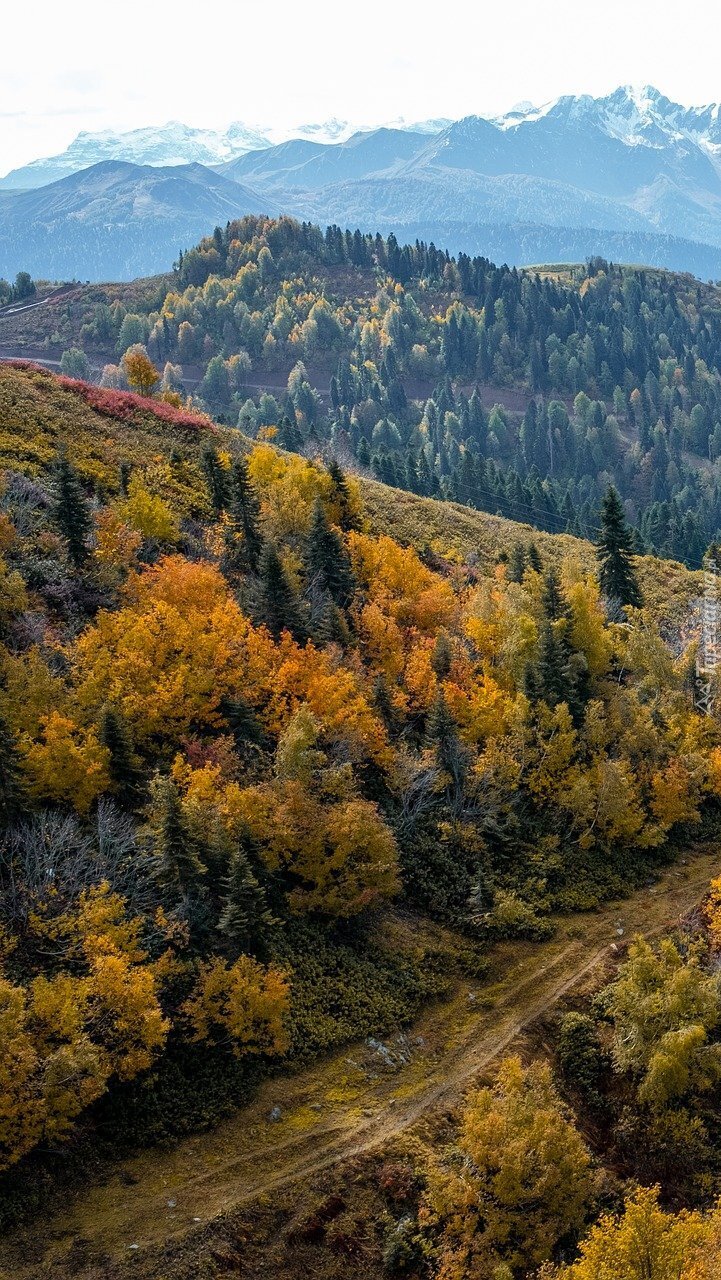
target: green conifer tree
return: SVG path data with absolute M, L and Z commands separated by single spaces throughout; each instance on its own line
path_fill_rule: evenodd
M 159 860 L 158 880 L 173 893 L 188 894 L 197 890 L 205 869 L 199 858 L 195 842 L 186 823 L 177 787 L 170 777 L 160 777 L 154 782 L 151 820 L 155 837 L 155 850 Z
M 359 528 L 358 518 L 352 509 L 347 481 L 344 473 L 336 460 L 332 458 L 328 464 L 327 470 L 333 484 L 333 494 L 340 510 L 340 527 L 344 533 Z
M 429 744 L 433 748 L 437 765 L 441 773 L 449 782 L 458 794 L 463 790 L 467 768 L 467 753 L 459 736 L 457 724 L 449 709 L 443 694 L 439 692 L 432 706 L 427 720 L 426 733 Z
M 77 569 L 88 559 L 89 552 L 87 543 L 91 528 L 91 519 L 87 502 L 78 475 L 68 458 L 65 448 L 59 452 L 56 468 L 55 496 L 53 514 L 57 527 L 66 541 L 69 558 Z
M 543 565 L 541 557 L 535 542 L 529 544 L 527 552 L 528 566 L 535 571 L 541 573 L 543 570 Z
M 453 650 L 450 638 L 446 631 L 439 631 L 435 641 L 433 652 L 431 656 L 431 663 L 434 673 L 440 681 L 447 678 L 450 672 L 453 656 Z
M 234 461 L 231 474 L 230 512 L 233 524 L 233 534 L 241 540 L 239 552 L 243 567 L 253 573 L 257 572 L 262 548 L 262 538 L 260 532 L 260 506 L 255 489 L 250 479 L 246 460 L 242 457 Z
M 516 540 L 513 545 L 509 562 L 508 575 L 509 580 L 518 583 L 522 582 L 526 566 L 526 554 L 524 546 L 520 541 Z
M 24 807 L 25 793 L 19 762 L 15 736 L 4 717 L 0 714 L 0 830 L 8 826 L 20 817 Z
M 142 796 L 142 775 L 138 758 L 134 755 L 132 736 L 127 722 L 119 711 L 107 704 L 103 710 L 100 723 L 99 738 L 110 754 L 109 771 L 114 790 L 122 804 L 132 808 L 137 806 Z
M 305 561 L 308 578 L 317 590 L 328 593 L 334 602 L 341 608 L 347 607 L 352 598 L 355 585 L 348 555 L 341 537 L 330 525 L 322 502 L 318 498 L 314 505 L 311 524 L 307 540 Z
M 263 546 L 260 557 L 259 568 L 259 619 L 277 640 L 284 630 L 288 630 L 296 639 L 303 640 L 307 633 L 303 620 L 299 600 L 282 564 L 276 546 L 268 541 Z
M 201 455 L 201 466 L 205 475 L 208 491 L 215 514 L 219 515 L 228 507 L 230 499 L 230 486 L 228 473 L 221 463 L 216 450 L 212 445 L 206 445 L 203 449 Z
M 268 905 L 265 890 L 254 873 L 252 866 L 253 846 L 249 836 L 242 835 L 237 848 L 233 854 L 224 888 L 223 904 L 218 922 L 218 928 L 242 952 L 266 947 L 271 930 L 277 924 Z
M 599 580 L 602 592 L 610 599 L 629 606 L 640 607 L 643 602 L 632 560 L 633 550 L 633 535 L 626 521 L 623 505 L 616 489 L 611 485 L 604 498 L 601 511 L 601 532 L 597 545 L 597 558 L 599 562 Z

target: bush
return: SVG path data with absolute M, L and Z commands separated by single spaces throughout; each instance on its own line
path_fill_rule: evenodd
M 578 1091 L 590 1105 L 598 1107 L 603 1101 L 599 1089 L 604 1067 L 604 1059 L 598 1037 L 596 1025 L 592 1018 L 577 1012 L 572 1012 L 563 1017 L 557 1045 L 557 1058 L 562 1075 L 567 1084 Z

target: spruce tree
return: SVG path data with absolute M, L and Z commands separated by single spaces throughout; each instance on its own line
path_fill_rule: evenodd
M 113 788 L 121 803 L 131 808 L 137 807 L 142 795 L 142 776 L 137 758 L 134 754 L 132 737 L 126 720 L 114 707 L 107 705 L 103 710 L 101 719 L 99 736 L 102 743 L 107 749 L 110 755 L 109 772 Z
M 431 664 L 434 672 L 439 680 L 446 679 L 450 672 L 453 656 L 452 644 L 447 632 L 439 631 L 435 641 L 433 652 L 431 656 Z
M 555 570 L 551 569 L 546 574 L 544 579 L 543 606 L 546 617 L 551 623 L 568 617 L 568 607 L 561 591 L 560 584 Z
M 4 717 L 0 713 L 0 831 L 19 818 L 23 810 L 25 796 L 23 783 L 19 764 L 17 746 L 14 734 Z
M 389 732 L 393 733 L 398 727 L 398 715 L 392 701 L 387 680 L 384 674 L 380 673 L 375 679 L 373 687 L 373 704 Z
M 249 702 L 242 695 L 238 695 L 234 698 L 225 700 L 221 704 L 221 712 L 233 736 L 236 748 L 241 755 L 245 756 L 264 747 L 266 743 L 266 733 Z
M 260 505 L 253 485 L 250 479 L 246 459 L 241 457 L 235 460 L 231 474 L 230 512 L 236 534 L 242 538 L 240 556 L 248 570 L 253 573 L 257 572 L 262 548 L 262 538 L 259 530 L 260 514 Z
M 202 449 L 201 464 L 205 476 L 209 494 L 215 515 L 219 515 L 228 507 L 230 499 L 230 486 L 228 473 L 219 460 L 216 449 L 211 445 L 207 445 Z
M 355 585 L 348 555 L 341 537 L 330 525 L 322 502 L 318 498 L 315 503 L 306 546 L 306 567 L 309 580 L 317 590 L 328 592 L 333 601 L 341 608 L 347 607 L 352 598 Z
M 538 696 L 552 708 L 562 701 L 568 701 L 569 674 L 568 669 L 568 655 L 563 643 L 550 623 L 546 622 L 541 629 L 539 645 L 539 656 L 535 675 L 538 687 Z
M 156 780 L 154 786 L 153 809 L 153 823 L 155 831 L 155 850 L 159 860 L 158 878 L 162 884 L 174 893 L 189 894 L 199 887 L 200 878 L 205 874 L 205 869 L 199 858 L 195 842 L 185 820 L 177 787 L 170 777 L 163 777 Z
M 541 557 L 535 542 L 532 541 L 528 547 L 527 554 L 529 567 L 535 571 L 541 573 L 543 569 L 543 565 Z
M 91 519 L 87 502 L 78 475 L 68 458 L 66 450 L 62 449 L 58 457 L 56 468 L 56 488 L 53 514 L 57 527 L 66 541 L 69 558 L 77 569 L 88 559 L 89 553 L 87 543 L 91 528 Z
M 264 888 L 259 882 L 252 868 L 251 858 L 253 851 L 252 842 L 247 835 L 243 835 L 231 859 L 228 876 L 225 882 L 223 904 L 217 927 L 242 952 L 266 946 L 271 929 L 278 923 L 269 909 Z
M 442 693 L 438 693 L 428 717 L 426 729 L 427 740 L 434 750 L 437 765 L 441 773 L 447 777 L 459 793 L 462 789 L 466 774 L 467 756 L 458 732 L 458 727 Z
M 306 629 L 303 622 L 299 600 L 282 564 L 276 547 L 271 541 L 263 544 L 260 557 L 259 568 L 259 619 L 277 640 L 284 630 L 288 630 L 296 639 L 301 640 L 306 637 Z
M 597 545 L 597 558 L 599 562 L 599 580 L 601 589 L 605 596 L 624 605 L 640 607 L 643 602 L 632 561 L 633 549 L 633 535 L 626 521 L 622 502 L 615 488 L 610 486 L 603 500 L 601 512 L 601 532 Z
M 327 470 L 333 485 L 333 496 L 339 508 L 340 520 L 340 526 L 343 532 L 348 532 L 359 528 L 358 518 L 352 509 L 347 481 L 344 473 L 336 460 L 332 458 L 328 464 Z
M 512 549 L 508 567 L 508 580 L 518 583 L 522 583 L 526 565 L 526 554 L 524 546 L 520 541 L 516 540 Z

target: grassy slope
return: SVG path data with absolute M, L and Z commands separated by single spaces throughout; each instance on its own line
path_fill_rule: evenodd
M 0 470 L 11 467 L 32 476 L 47 470 L 63 442 L 83 477 L 112 493 L 118 489 L 118 467 L 125 458 L 142 464 L 179 448 L 192 457 L 212 431 L 232 452 L 248 443 L 237 431 L 214 427 L 200 416 L 169 414 L 169 420 L 160 419 L 148 401 L 129 395 L 107 397 L 107 406 L 102 412 L 84 400 L 84 384 L 72 383 L 35 368 L 0 365 Z M 544 558 L 557 563 L 564 556 L 574 556 L 589 572 L 595 563 L 592 545 L 581 538 L 544 533 L 501 517 L 479 512 L 461 505 L 418 497 L 365 478 L 360 479 L 370 529 L 452 560 L 476 559 L 481 571 L 488 572 L 502 550 L 509 551 L 514 541 L 535 541 Z M 674 562 L 641 556 L 639 570 L 646 600 L 654 614 L 676 628 L 684 625 L 692 601 L 700 592 L 701 576 Z

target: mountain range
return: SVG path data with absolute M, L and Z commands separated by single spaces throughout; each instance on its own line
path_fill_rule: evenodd
M 524 104 L 499 117 L 471 116 L 452 123 L 443 120 L 354 131 L 341 120 L 303 126 L 296 137 L 279 140 L 235 124 L 222 134 L 175 125 L 123 135 L 80 135 L 64 155 L 29 166 L 4 179 L 0 197 L 0 274 L 10 275 L 22 268 L 44 275 L 100 278 L 166 269 L 179 250 L 217 222 L 259 210 L 395 233 L 401 240 L 422 236 L 454 251 L 482 252 L 515 264 L 576 259 L 596 255 L 690 271 L 703 276 L 721 277 L 721 119 L 719 105 L 688 109 L 653 89 L 624 87 L 605 97 L 565 96 L 539 108 Z M 10 185 L 64 167 L 66 176 L 29 191 L 14 190 Z

